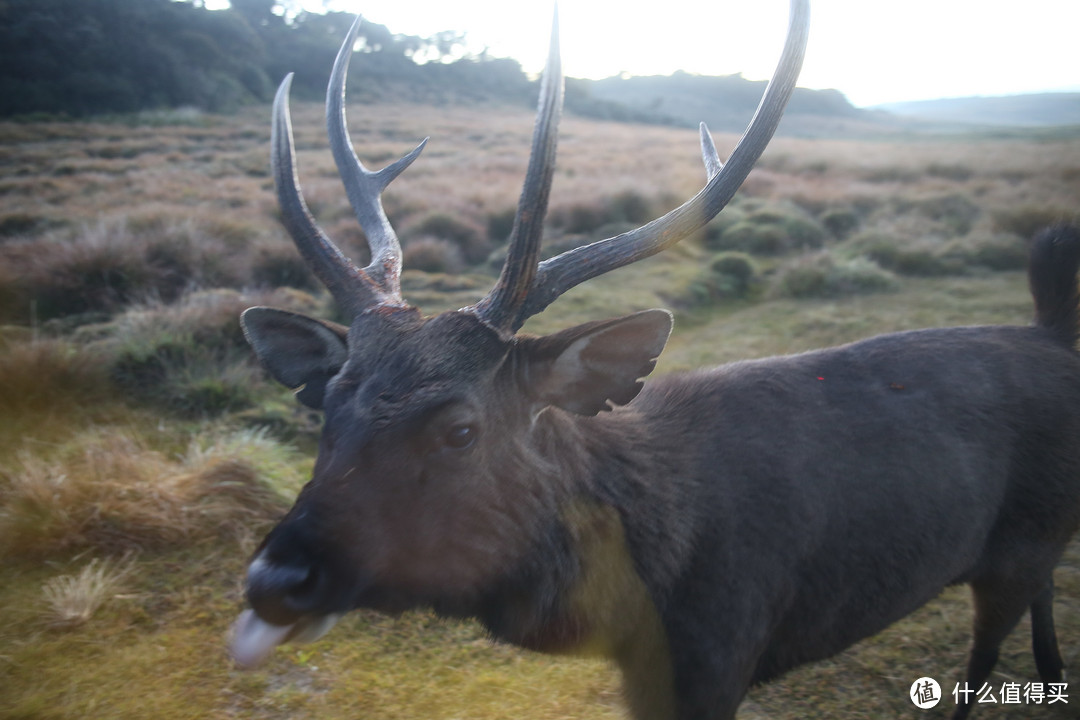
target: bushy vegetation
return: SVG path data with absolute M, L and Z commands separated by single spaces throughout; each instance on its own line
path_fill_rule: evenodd
M 149 447 L 138 436 L 87 430 L 65 443 L 47 459 L 23 451 L 2 480 L 4 503 L 0 511 L 0 544 L 7 558 L 49 557 L 59 552 L 91 550 L 112 555 L 125 551 L 173 548 L 206 538 L 245 532 L 279 514 L 286 505 L 285 495 L 275 493 L 259 475 L 248 454 L 224 442 L 219 450 L 207 451 L 197 438 L 177 461 Z M 246 442 L 258 444 L 258 454 L 277 450 L 275 444 L 258 435 L 251 435 Z M 275 459 L 288 461 L 279 450 Z
M 747 298 L 760 282 L 757 267 L 752 257 L 744 253 L 726 252 L 718 255 L 713 259 L 689 288 L 691 305 L 711 304 L 718 301 Z
M 739 205 L 729 218 L 723 218 L 711 224 L 706 239 L 708 245 L 716 249 L 741 251 L 757 255 L 779 255 L 798 250 L 813 250 L 822 247 L 828 234 L 822 223 L 792 202 L 764 203 L 751 202 Z
M 849 295 L 889 291 L 897 288 L 895 277 L 867 258 L 859 257 L 847 260 L 835 258 L 831 252 L 823 252 L 803 256 L 780 267 L 773 285 L 773 290 L 777 295 L 795 298 L 831 298 Z
M 301 97 L 317 97 L 324 92 L 327 70 L 354 16 L 341 11 L 322 14 L 290 12 L 293 4 L 266 0 L 233 0 L 231 9 L 212 11 L 191 0 L 8 0 L 0 5 L 0 116 L 46 114 L 81 116 L 186 107 L 215 112 L 232 111 L 243 105 L 270 99 L 276 84 L 286 73 L 295 72 L 294 93 Z M 363 97 L 457 95 L 525 100 L 530 84 L 516 61 L 463 55 L 460 35 L 447 31 L 428 38 L 393 34 L 384 26 L 365 20 L 358 34 L 364 50 L 357 62 L 366 76 Z
M 223 636 L 240 606 L 243 562 L 307 477 L 320 418 L 266 378 L 246 348 L 237 318 L 246 306 L 270 305 L 331 318 L 337 313 L 279 226 L 268 175 L 266 107 L 236 117 L 165 115 L 150 123 L 0 123 L 0 413 L 0 716 L 73 718 L 206 716 L 364 718 L 621 717 L 615 674 L 596 661 L 542 657 L 491 644 L 477 626 L 411 613 L 395 619 L 357 612 L 318 645 L 282 648 L 263 670 L 238 674 L 223 653 Z M 1028 321 L 1032 310 L 1022 271 L 1027 233 L 1043 222 L 1075 219 L 1080 193 L 1080 149 L 1075 140 L 872 143 L 779 139 L 734 202 L 699 238 L 575 289 L 526 327 L 536 333 L 657 305 L 674 308 L 677 325 L 657 372 L 829 345 L 895 329 L 947 324 Z M 533 121 L 527 109 L 428 108 L 411 104 L 350 107 L 357 150 L 376 168 L 409 149 L 414 139 L 432 133 L 431 149 L 387 191 L 386 206 L 405 247 L 404 294 L 427 311 L 463 307 L 487 292 L 512 221 Z M 619 232 L 672 208 L 702 184 L 694 132 L 566 119 L 544 253 Z M 958 589 L 876 639 L 754 691 L 743 715 L 781 719 L 802 717 L 810 697 L 837 719 L 910 713 L 907 688 L 916 676 L 958 677 L 969 638 L 969 601 Z M 301 179 L 313 212 L 346 253 L 362 262 L 365 250 L 322 137 L 322 108 L 300 101 L 294 109 Z M 1063 652 L 1074 664 L 1080 647 L 1080 552 L 1074 544 L 1057 579 L 1057 620 Z M 1022 627 L 1003 650 L 1002 673 L 1035 677 Z M 1054 708 L 999 707 L 994 715 L 1005 719 L 1070 717 Z M 735 138 L 720 135 L 721 154 Z

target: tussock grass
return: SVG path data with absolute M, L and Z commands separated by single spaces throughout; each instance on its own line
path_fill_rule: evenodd
M 105 401 L 108 395 L 107 378 L 107 358 L 103 353 L 68 340 L 47 338 L 37 339 L 26 337 L 22 339 L 0 340 L 0 413 L 10 419 L 21 415 L 68 408 L 74 405 Z
M 108 375 L 108 354 L 69 339 L 33 338 L 32 332 L 10 332 L 0 334 L 0 466 L 20 448 L 28 436 L 42 443 L 60 442 L 89 425 L 131 421 L 133 413 L 114 393 Z
M 895 277 L 872 260 L 860 257 L 848 260 L 837 258 L 830 252 L 825 251 L 803 256 L 784 264 L 778 269 L 772 285 L 772 292 L 779 297 L 806 298 L 829 298 L 894 290 L 899 286 Z
M 695 306 L 706 305 L 720 301 L 745 298 L 760 285 L 761 281 L 756 264 L 751 256 L 736 252 L 725 252 L 716 256 L 699 275 L 689 288 L 688 305 Z
M 821 248 L 829 234 L 821 223 L 797 205 L 789 201 L 769 203 L 750 201 L 741 203 L 734 208 L 728 217 L 721 216 L 711 223 L 705 238 L 706 245 L 715 249 L 740 251 L 758 255 L 780 255 L 796 250 L 807 250 Z
M 41 320 L 97 310 L 116 310 L 132 302 L 154 298 L 167 302 L 176 299 L 186 288 L 242 285 L 247 276 L 235 272 L 229 261 L 229 245 L 245 232 L 232 224 L 219 222 L 196 222 L 186 218 L 168 218 L 156 216 L 105 221 L 83 226 L 73 232 L 61 232 L 0 247 L 1 260 L 9 266 L 16 295 L 2 311 L 8 318 L 25 319 L 31 308 Z
M 245 308 L 262 304 L 313 312 L 319 307 L 318 301 L 307 293 L 285 289 L 270 293 L 244 293 L 223 289 L 190 293 L 171 305 L 157 302 L 133 306 L 109 323 L 88 330 L 83 334 L 100 336 L 94 345 L 109 356 L 109 375 L 112 382 L 129 400 L 185 417 L 215 417 L 227 412 L 243 410 L 257 405 L 263 374 L 257 367 L 242 333 L 239 318 Z
M 52 627 L 72 628 L 86 623 L 109 598 L 118 592 L 122 583 L 132 571 L 133 566 L 129 556 L 119 561 L 93 559 L 76 574 L 57 576 L 44 583 L 42 591 L 46 606 L 46 619 Z
M 228 537 L 279 515 L 285 504 L 281 494 L 261 480 L 251 458 L 264 452 L 269 439 L 255 436 L 245 443 L 208 446 L 196 444 L 178 462 L 151 448 L 137 436 L 114 431 L 86 431 L 63 445 L 50 459 L 24 450 L 0 478 L 0 547 L 8 558 L 40 557 L 63 551 L 91 549 L 105 553 L 171 547 L 216 537 Z

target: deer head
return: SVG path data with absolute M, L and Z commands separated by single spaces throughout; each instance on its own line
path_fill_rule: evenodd
M 263 542 L 249 568 L 246 592 L 252 607 L 237 624 L 232 652 L 243 663 L 255 663 L 280 641 L 318 636 L 341 614 L 359 606 L 394 609 L 427 604 L 450 614 L 481 615 L 490 626 L 519 643 L 543 645 L 540 618 L 488 602 L 496 591 L 542 573 L 541 565 L 561 559 L 535 556 L 536 543 L 559 532 L 552 520 L 574 492 L 574 465 L 588 462 L 587 455 L 569 451 L 595 441 L 582 436 L 578 422 L 631 402 L 667 341 L 672 321 L 668 311 L 652 310 L 583 325 L 540 338 L 517 333 L 525 321 L 578 283 L 663 250 L 706 225 L 732 197 L 772 137 L 797 78 L 807 35 L 808 9 L 805 0 L 793 0 L 789 33 L 779 64 L 751 123 L 725 165 L 721 163 L 706 127 L 701 126 L 701 148 L 708 181 L 698 194 L 662 217 L 629 232 L 537 262 L 553 173 L 563 92 L 556 23 L 541 88 L 531 156 L 511 235 L 508 256 L 495 287 L 475 305 L 429 318 L 403 300 L 400 288 L 401 248 L 381 205 L 381 192 L 420 155 L 426 140 L 399 161 L 373 173 L 356 158 L 345 126 L 345 78 L 360 19 L 343 42 L 329 82 L 326 109 L 331 148 L 351 204 L 370 245 L 372 262 L 362 269 L 353 264 L 318 227 L 307 208 L 298 182 L 288 106 L 289 77 L 281 85 L 273 106 L 272 165 L 283 221 L 303 256 L 351 321 L 347 327 L 272 308 L 251 308 L 243 314 L 244 332 L 264 366 L 305 404 L 326 413 L 314 474 L 289 513 Z M 550 452 L 557 437 L 561 452 Z

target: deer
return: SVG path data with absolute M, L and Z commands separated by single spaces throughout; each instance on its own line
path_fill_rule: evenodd
M 331 151 L 371 252 L 370 264 L 359 268 L 321 231 L 304 202 L 296 167 L 288 102 L 290 75 L 280 85 L 272 110 L 272 169 L 283 222 L 303 257 L 349 319 L 346 325 L 269 307 L 252 307 L 241 315 L 244 332 L 262 366 L 324 418 L 312 478 L 253 554 L 246 571 L 246 608 L 231 629 L 230 652 L 240 666 L 255 667 L 281 643 L 313 641 L 354 608 L 394 613 L 422 607 L 451 618 L 476 618 L 494 638 L 532 651 L 604 656 L 621 670 L 627 706 L 635 719 L 731 720 L 749 689 L 797 666 L 832 656 L 918 609 L 952 584 L 970 584 L 974 603 L 973 641 L 964 681 L 977 690 L 992 672 L 1001 642 L 1030 608 L 1034 659 L 1043 682 L 1061 682 L 1064 670 L 1052 616 L 1053 570 L 1080 521 L 1080 357 L 1077 352 L 1080 232 L 1065 226 L 1045 231 L 1031 243 L 1029 276 L 1036 311 L 1033 325 L 928 329 L 886 334 L 839 347 L 659 376 L 646 382 L 672 331 L 673 315 L 659 308 L 591 322 L 542 336 L 521 332 L 523 324 L 577 284 L 664 250 L 700 229 L 728 203 L 772 138 L 801 68 L 809 26 L 808 0 L 793 0 L 782 54 L 750 125 L 724 164 L 705 125 L 700 134 L 707 184 L 683 205 L 637 229 L 537 261 L 554 166 L 562 94 L 557 15 L 541 86 L 531 154 L 503 268 L 491 292 L 471 306 L 428 317 L 401 297 L 401 247 L 380 202 L 384 189 L 418 157 L 426 142 L 380 171 L 368 170 L 356 156 L 345 123 L 345 77 L 358 25 L 346 36 L 331 73 L 325 106 Z M 961 701 L 953 718 L 966 718 L 973 705 Z

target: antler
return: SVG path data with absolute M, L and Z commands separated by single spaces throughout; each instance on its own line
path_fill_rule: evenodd
M 697 195 L 662 217 L 629 232 L 574 249 L 538 264 L 542 228 L 554 172 L 558 120 L 562 110 L 563 90 L 556 10 L 548 61 L 543 76 L 529 165 L 514 221 L 507 258 L 496 286 L 477 304 L 468 308 L 503 336 L 512 336 L 526 321 L 571 288 L 591 278 L 662 251 L 703 227 L 730 201 L 773 136 L 798 77 L 807 40 L 809 21 L 809 0 L 792 0 L 787 38 L 778 66 L 748 127 L 726 164 L 721 163 L 706 125 L 701 124 L 701 150 L 709 181 Z M 400 291 L 401 247 L 381 205 L 381 193 L 423 151 L 427 138 L 406 156 L 377 172 L 368 171 L 357 157 L 347 132 L 344 98 L 347 69 L 361 20 L 358 16 L 339 51 L 328 86 L 326 103 L 327 123 L 332 151 L 353 210 L 367 237 L 372 259 L 368 266 L 358 269 L 318 227 L 305 202 L 298 182 L 288 100 L 292 74 L 284 79 L 274 100 L 272 134 L 272 166 L 283 222 L 306 261 L 346 312 L 353 316 L 373 306 L 405 306 Z
M 730 201 L 773 136 L 801 69 L 809 28 L 809 0 L 791 0 L 788 35 L 778 66 L 750 123 L 726 164 L 722 164 L 705 124 L 701 125 L 702 154 L 709 182 L 697 195 L 662 217 L 632 231 L 571 250 L 543 262 L 533 271 L 538 253 L 540 226 L 546 207 L 553 170 L 555 150 L 555 125 L 561 105 L 562 78 L 557 57 L 547 62 L 530 163 L 511 238 L 511 248 L 497 286 L 482 300 L 470 309 L 504 335 L 513 335 L 528 318 L 542 311 L 561 294 L 588 279 L 662 251 L 705 226 Z M 557 28 L 553 31 L 552 55 L 558 54 Z
M 542 76 L 540 95 L 529 163 L 523 188 L 510 235 L 508 255 L 496 286 L 478 303 L 467 310 L 472 310 L 491 326 L 512 335 L 520 325 L 513 323 L 535 282 L 542 233 L 554 172 L 558 133 L 558 123 L 562 108 L 564 86 L 560 60 L 558 14 L 556 6 L 552 28 L 548 59 Z
M 382 207 L 381 192 L 419 156 L 427 141 L 423 141 L 409 154 L 377 172 L 367 171 L 356 155 L 347 132 L 344 98 L 348 64 L 362 18 L 357 17 L 338 53 L 328 86 L 326 102 L 327 124 L 331 148 L 351 205 L 366 236 L 371 252 L 371 263 L 360 270 L 318 227 L 303 198 L 296 171 L 294 145 L 288 102 L 292 73 L 280 85 L 274 101 L 271 142 L 272 148 L 271 162 L 283 222 L 303 257 L 345 312 L 351 316 L 377 305 L 401 306 L 405 304 L 400 293 L 401 248 Z

